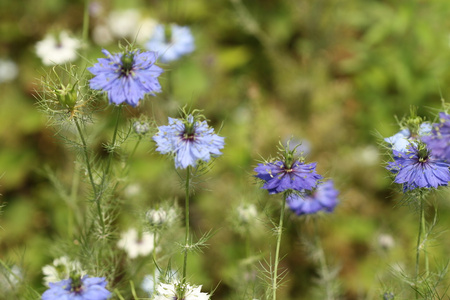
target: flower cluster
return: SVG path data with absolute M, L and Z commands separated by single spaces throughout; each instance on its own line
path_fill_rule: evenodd
M 189 27 L 183 26 L 179 26 L 175 24 L 165 26 L 163 25 L 157 25 L 154 31 L 152 38 L 145 45 L 148 50 L 157 51 L 160 56 L 161 62 L 166 63 L 179 59 L 180 57 L 190 53 L 195 49 L 194 39 L 190 30 Z
M 107 92 L 110 103 L 114 103 L 118 105 L 124 102 L 134 107 L 138 105 L 139 101 L 147 94 L 155 95 L 155 93 L 161 91 L 161 87 L 158 78 L 164 70 L 155 65 L 157 57 L 156 52 L 127 51 L 123 53 L 112 54 L 106 50 L 101 50 L 108 58 L 99 58 L 97 64 L 87 69 L 95 76 L 90 81 L 90 87 L 95 90 L 102 90 Z
M 387 169 L 396 175 L 394 182 L 396 183 L 403 184 L 403 189 L 405 192 L 419 188 L 436 188 L 439 186 L 447 186 L 450 179 L 449 163 L 433 155 L 433 152 L 428 149 L 424 143 L 420 142 L 415 142 L 410 145 L 407 151 L 403 152 L 393 150 L 393 155 L 394 161 L 388 164 Z
M 198 161 L 208 162 L 213 157 L 221 155 L 220 149 L 224 148 L 224 138 L 214 134 L 214 130 L 208 126 L 206 121 L 201 121 L 198 116 L 191 115 L 187 115 L 185 119 L 179 119 L 169 118 L 169 125 L 157 127 L 159 131 L 153 138 L 157 145 L 157 150 L 162 154 L 170 154 L 174 155 L 175 163 L 175 167 L 184 169 L 190 166 L 195 167 Z
M 392 136 L 384 139 L 391 146 L 393 150 L 400 151 L 406 151 L 408 146 L 419 137 L 423 137 L 431 132 L 431 124 L 427 122 L 422 122 L 417 131 L 417 135 L 412 133 L 412 130 L 408 128 L 403 129 L 399 132 Z
M 431 149 L 432 154 L 435 156 L 445 160 L 450 161 L 450 117 L 447 113 L 441 112 L 439 115 L 440 119 L 440 123 L 433 124 L 431 134 L 427 136 L 422 137 L 422 139 L 427 145 L 429 149 Z
M 107 283 L 104 277 L 90 277 L 86 276 L 80 277 L 76 277 L 63 280 L 56 283 L 50 283 L 50 288 L 42 294 L 42 300 L 62 300 L 60 299 L 69 300 L 104 300 L 108 299 L 111 294 L 106 288 Z
M 334 187 L 333 180 L 328 180 L 328 181 L 318 184 L 316 188 L 310 191 L 305 190 L 300 193 L 292 193 L 286 197 L 287 203 L 293 212 L 298 215 L 309 214 L 313 214 L 319 212 L 319 211 L 332 212 L 338 203 L 337 197 L 339 193 Z
M 192 286 L 188 284 L 182 284 L 177 281 L 173 281 L 175 282 L 167 284 L 165 283 L 160 283 L 156 289 L 156 295 L 153 300 L 171 300 L 175 299 L 194 300 L 207 300 L 211 297 L 206 293 L 201 292 L 201 286 Z
M 287 147 L 281 146 L 280 150 L 281 158 L 274 161 L 273 162 L 261 163 L 254 169 L 257 173 L 256 177 L 262 180 L 264 184 L 262 188 L 268 190 L 269 194 L 275 194 L 291 190 L 292 191 L 297 191 L 310 190 L 314 188 L 322 177 L 316 173 L 316 163 L 305 164 L 302 158 L 295 157 L 296 147 L 291 149 L 288 141 Z

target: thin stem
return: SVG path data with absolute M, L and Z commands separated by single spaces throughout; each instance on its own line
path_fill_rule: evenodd
M 317 222 L 317 218 L 313 218 L 314 230 L 314 235 L 316 250 L 318 253 L 318 257 L 322 275 L 323 278 L 322 278 L 325 282 L 326 286 L 326 290 L 327 300 L 333 300 L 334 298 L 333 292 L 331 286 L 328 266 L 326 262 L 326 258 L 324 253 L 319 234 Z
M 111 145 L 109 150 L 109 154 L 107 164 L 102 177 L 102 181 L 100 187 L 100 191 L 96 194 L 96 198 L 97 208 L 100 220 L 100 223 L 102 227 L 102 232 L 105 233 L 105 225 L 101 208 L 101 201 L 103 194 L 104 189 L 105 191 L 105 184 L 109 178 L 109 176 L 111 165 L 112 160 L 114 155 L 114 151 L 116 142 L 119 121 L 122 108 L 122 105 L 119 105 L 119 106 L 115 108 L 117 112 L 116 117 L 115 129 L 114 130 Z
M 89 12 L 90 0 L 85 0 L 85 4 L 83 18 L 82 38 L 83 40 L 84 52 L 86 52 L 88 43 L 89 24 Z
M 425 265 L 425 272 L 426 278 L 428 277 L 429 273 L 429 264 L 427 252 L 426 248 L 426 244 L 427 234 L 425 234 L 425 236 L 421 246 L 424 253 Z M 427 230 L 426 226 L 425 213 L 423 208 L 421 216 L 422 230 L 426 232 Z
M 190 180 L 191 166 L 188 166 L 187 169 L 186 179 L 185 192 L 186 193 L 185 200 L 185 225 L 186 229 L 185 234 L 185 245 L 184 254 L 183 273 L 183 283 L 187 282 L 186 281 L 187 263 L 188 252 L 189 242 L 189 208 L 190 186 Z
M 424 229 L 423 227 L 424 225 L 424 205 L 422 197 L 418 200 L 420 201 L 419 222 L 419 226 L 417 242 L 416 251 L 416 256 L 415 277 L 415 281 L 417 286 L 419 274 L 420 268 L 419 269 L 420 263 L 421 239 L 422 233 Z M 419 291 L 420 290 L 416 289 L 416 299 L 419 299 Z
M 283 229 L 283 224 L 285 207 L 287 194 L 286 191 L 283 196 L 282 206 L 281 209 L 280 216 L 279 225 L 277 229 L 277 240 L 275 257 L 274 266 L 274 273 L 272 283 L 272 287 L 273 295 L 272 300 L 276 300 L 276 296 L 278 280 L 278 273 L 279 255 L 281 242 L 281 238 Z
M 86 141 L 85 139 L 79 123 L 78 118 L 75 117 L 74 119 L 77 129 L 79 135 L 82 142 L 83 147 L 83 151 L 85 158 L 87 169 L 88 174 L 90 181 L 94 194 L 96 194 L 96 186 L 94 181 L 91 167 L 89 159 L 89 154 L 88 154 Z

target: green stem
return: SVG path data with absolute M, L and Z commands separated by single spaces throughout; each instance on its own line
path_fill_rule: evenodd
M 90 181 L 94 194 L 96 194 L 96 186 L 94 182 L 93 177 L 92 170 L 90 165 L 89 156 L 87 149 L 87 145 L 84 136 L 77 118 L 76 117 L 74 118 L 78 133 L 82 142 L 83 147 L 83 151 L 85 158 L 88 174 Z
M 105 233 L 105 225 L 101 208 L 101 201 L 107 180 L 108 178 L 109 180 L 109 175 L 111 167 L 111 163 L 114 155 L 119 122 L 121 113 L 122 105 L 119 105 L 119 106 L 115 108 L 117 112 L 116 117 L 115 129 L 114 130 L 111 145 L 109 150 L 109 154 L 107 164 L 102 177 L 102 181 L 100 187 L 100 191 L 96 194 L 96 198 L 97 208 L 100 220 L 100 223 L 102 227 L 102 232 Z
M 89 12 L 90 0 L 85 0 L 85 4 L 83 18 L 82 38 L 83 40 L 84 52 L 86 52 L 88 43 L 89 24 Z
M 425 272 L 426 278 L 428 277 L 429 273 L 429 265 L 428 256 L 426 248 L 426 241 L 427 235 L 425 235 L 425 239 L 422 242 L 422 246 L 424 254 L 425 264 Z M 421 220 L 422 226 L 422 230 L 426 232 L 427 230 L 426 226 L 425 213 L 425 208 L 424 208 L 422 213 Z
M 415 274 L 415 278 L 416 288 L 418 282 L 420 267 L 420 259 L 421 243 L 422 233 L 424 229 L 424 205 L 422 197 L 418 200 L 420 201 L 419 222 L 418 236 L 417 240 L 416 253 L 416 259 Z M 419 291 L 420 290 L 416 289 L 416 299 L 419 299 Z
M 276 300 L 276 295 L 278 283 L 278 273 L 279 255 L 281 242 L 281 238 L 283 229 L 283 224 L 285 207 L 287 194 L 286 191 L 283 196 L 283 200 L 282 205 L 280 216 L 279 225 L 277 229 L 277 240 L 275 257 L 274 266 L 274 273 L 272 281 L 272 287 L 273 295 L 272 300 Z
M 187 169 L 186 181 L 185 190 L 186 195 L 185 198 L 185 228 L 186 226 L 185 233 L 185 245 L 184 254 L 183 273 L 183 285 L 186 281 L 187 263 L 187 262 L 189 243 L 189 208 L 190 186 L 190 180 L 191 166 L 188 166 Z
M 317 222 L 317 218 L 313 218 L 314 228 L 314 236 L 316 249 L 318 256 L 320 266 L 323 279 L 325 282 L 326 286 L 326 290 L 327 300 L 334 300 L 333 292 L 330 283 L 330 275 L 328 267 L 326 262 L 326 258 L 324 253 L 319 234 Z
M 129 161 L 134 155 L 142 139 L 142 136 L 140 135 L 139 134 L 139 138 L 134 147 L 127 160 Z

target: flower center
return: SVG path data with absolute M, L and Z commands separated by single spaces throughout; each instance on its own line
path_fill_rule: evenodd
M 134 54 L 132 53 L 127 53 L 122 55 L 121 60 L 122 65 L 121 66 L 121 75 L 124 76 L 129 76 L 132 70 L 133 70 L 134 58 Z

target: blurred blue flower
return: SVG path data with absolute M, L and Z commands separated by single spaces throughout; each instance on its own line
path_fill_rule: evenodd
M 280 161 L 271 162 L 263 164 L 261 162 L 254 170 L 258 173 L 256 177 L 263 180 L 265 183 L 262 188 L 267 189 L 270 194 L 280 193 L 287 190 L 294 190 L 299 191 L 312 189 L 317 185 L 317 181 L 323 177 L 317 174 L 315 169 L 316 163 L 305 164 L 301 161 L 297 160 L 291 164 Z
M 146 43 L 145 47 L 149 50 L 158 52 L 160 61 L 166 63 L 179 59 L 182 56 L 193 52 L 195 48 L 194 39 L 188 26 L 179 26 L 175 24 L 166 25 L 166 26 L 160 24 L 156 26 L 154 33 L 151 39 Z
M 69 279 L 63 280 L 56 283 L 49 283 L 50 288 L 42 294 L 42 300 L 106 300 L 110 295 L 112 293 L 105 288 L 107 284 L 105 278 L 94 277 L 90 278 L 86 275 L 84 277 L 77 279 L 79 280 Z
M 407 150 L 408 145 L 417 138 L 411 135 L 410 129 L 406 128 L 407 129 L 404 129 L 392 136 L 384 139 L 387 143 L 389 143 L 393 150 L 403 152 Z M 418 136 L 421 137 L 426 135 L 430 133 L 432 128 L 431 124 L 426 122 L 425 122 L 420 125 L 418 132 Z
M 163 154 L 173 154 L 175 161 L 175 167 L 184 169 L 190 166 L 196 167 L 198 159 L 207 163 L 211 158 L 223 154 L 219 151 L 224 147 L 224 138 L 214 134 L 213 129 L 208 127 L 206 121 L 200 121 L 190 115 L 185 119 L 179 119 L 169 118 L 169 125 L 158 127 L 159 131 L 153 138 L 158 146 L 156 150 Z
M 158 81 L 158 77 L 163 71 L 160 67 L 156 66 L 157 52 L 128 51 L 124 53 L 111 54 L 106 50 L 101 50 L 108 58 L 99 58 L 97 63 L 92 67 L 87 69 L 96 76 L 90 80 L 90 88 L 97 90 L 102 90 L 108 93 L 109 101 L 118 105 L 125 102 L 134 107 L 138 105 L 139 100 L 143 99 L 146 93 L 154 94 L 161 91 L 161 87 Z
M 339 192 L 334 188 L 333 181 L 329 180 L 325 182 L 318 184 L 314 190 L 310 191 L 303 191 L 299 194 L 295 193 L 291 193 L 287 198 L 287 203 L 293 212 L 298 215 L 309 214 L 313 214 L 317 212 L 322 210 L 328 212 L 332 212 L 337 204 L 338 202 L 337 195 L 338 197 Z
M 422 137 L 422 141 L 425 142 L 433 155 L 440 158 L 445 160 L 450 161 L 450 115 L 443 112 L 439 113 L 440 119 L 440 123 L 433 124 L 433 128 L 430 135 Z
M 436 188 L 439 186 L 447 186 L 450 179 L 450 172 L 449 170 L 450 164 L 441 159 L 437 158 L 433 155 L 430 152 L 423 143 L 412 143 L 406 152 L 402 152 L 393 150 L 394 162 L 390 162 L 386 168 L 396 175 L 394 182 L 396 183 L 403 184 L 403 188 L 404 192 L 419 188 Z

